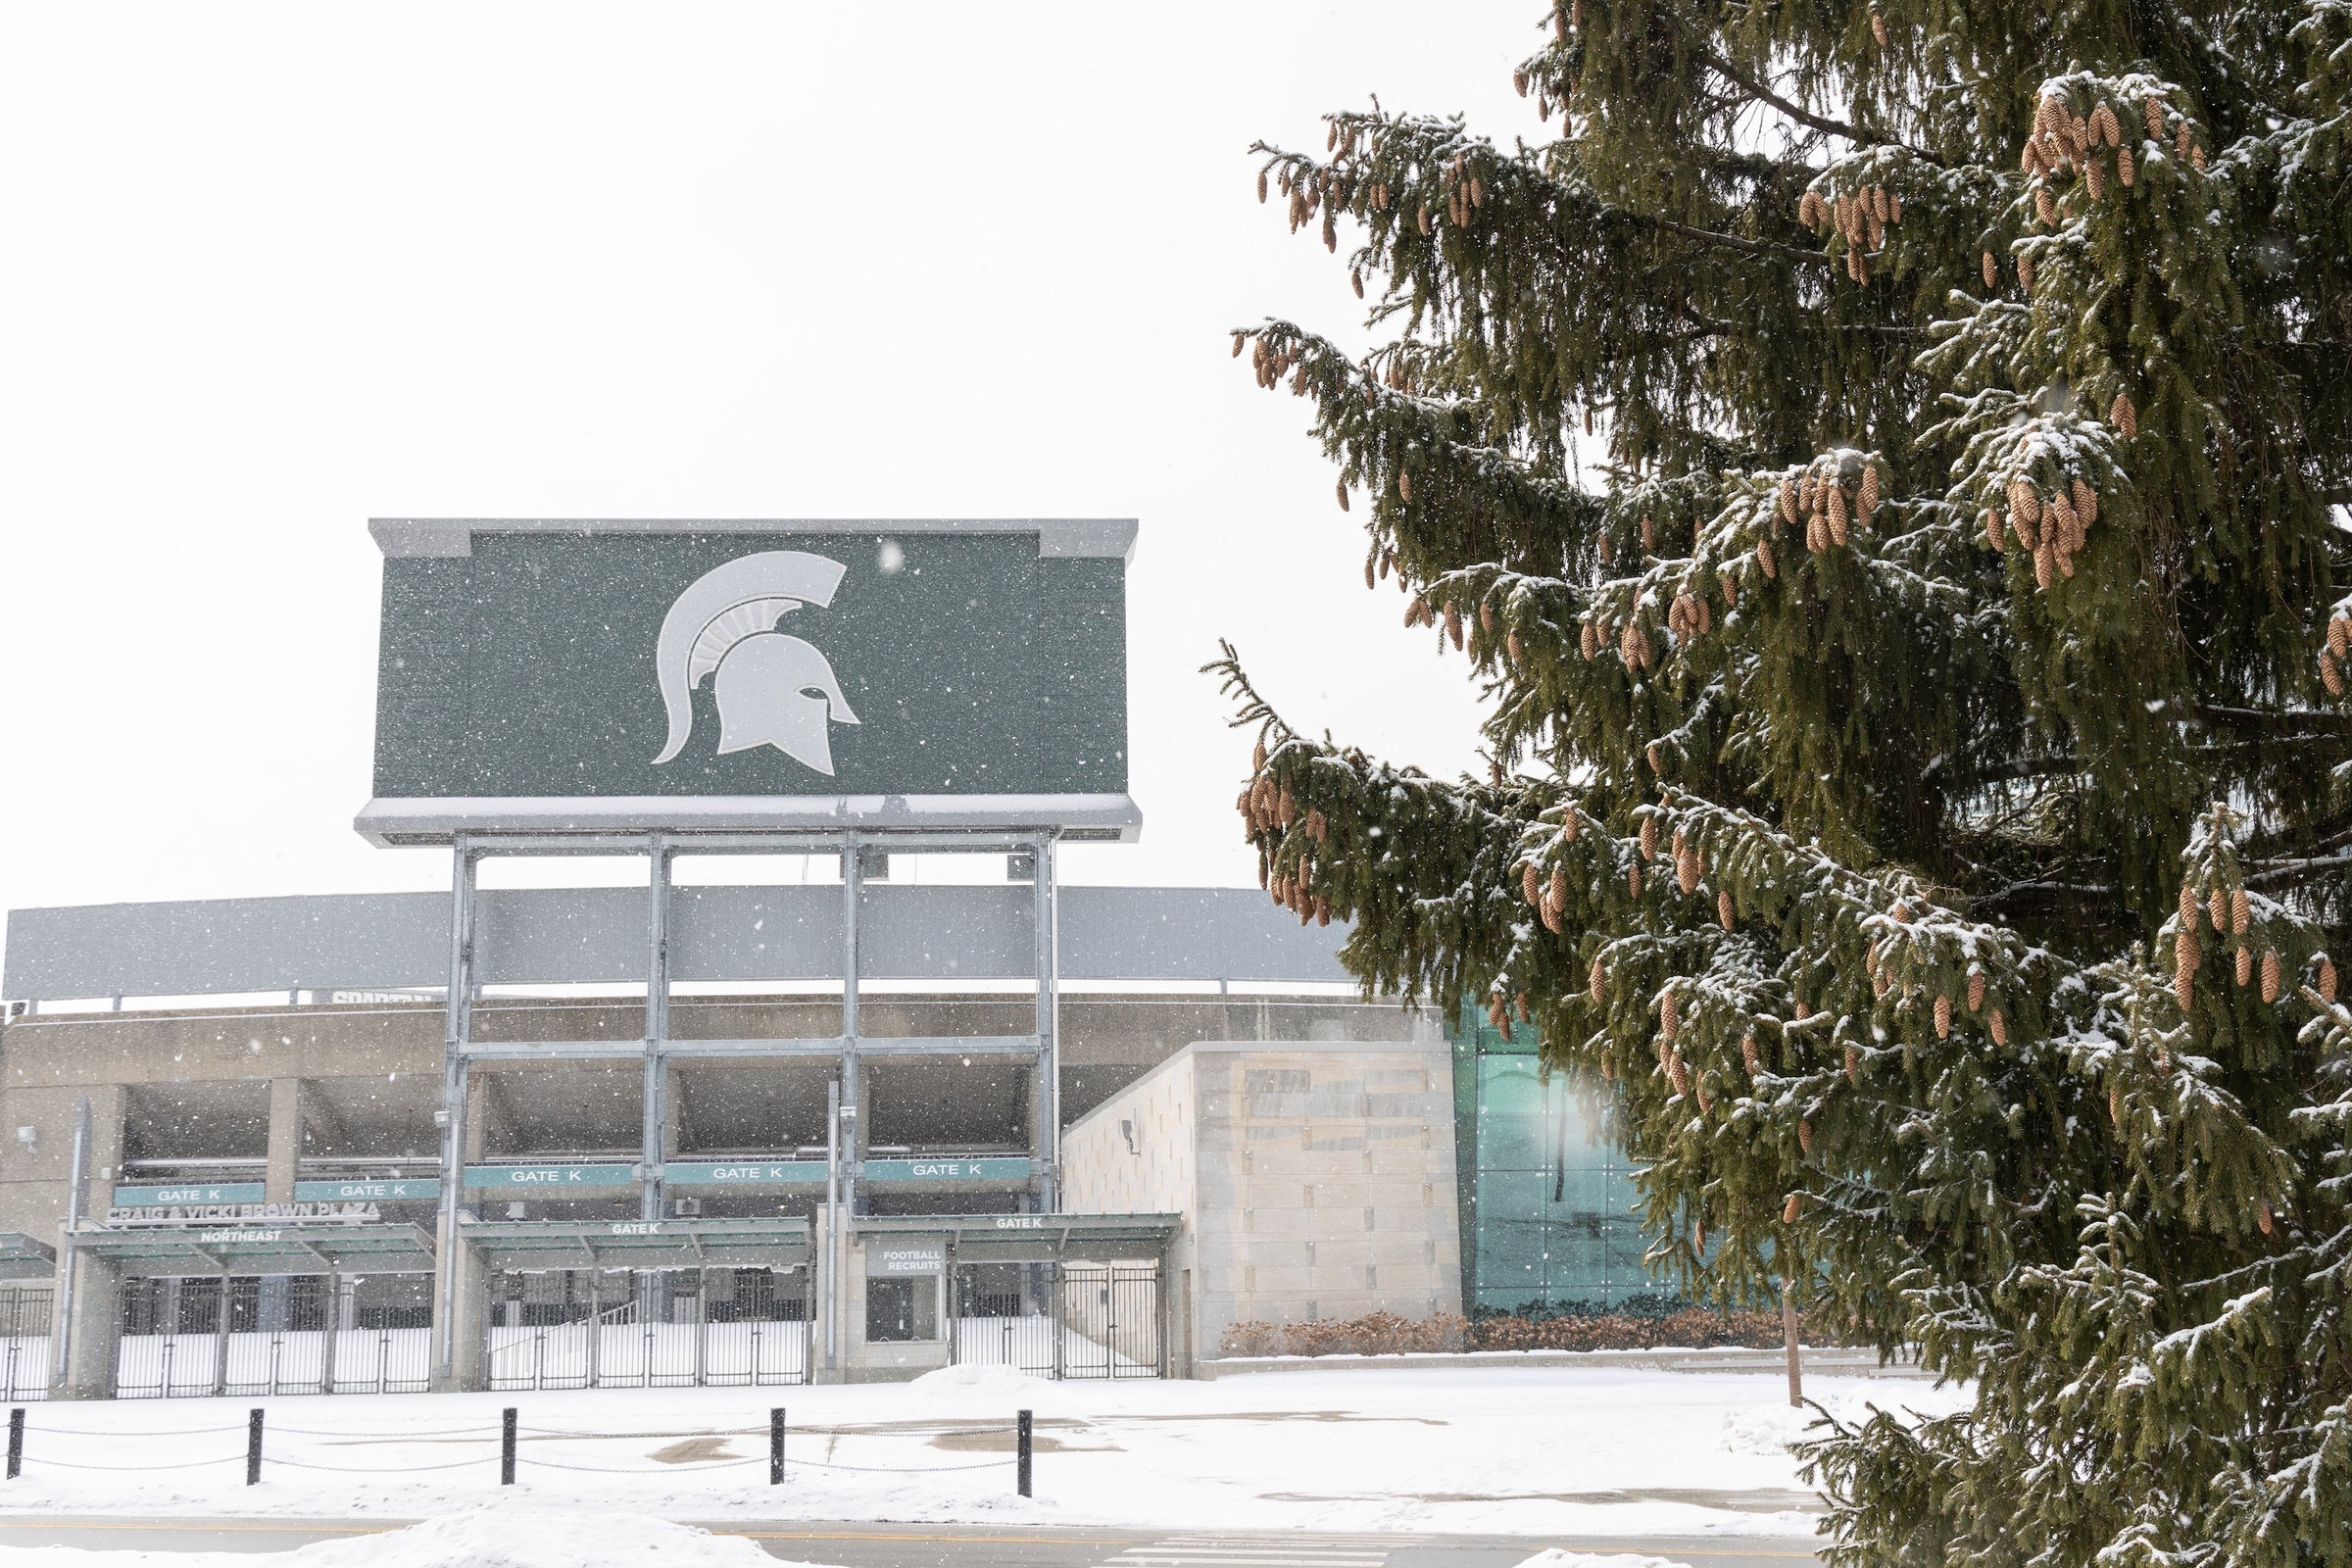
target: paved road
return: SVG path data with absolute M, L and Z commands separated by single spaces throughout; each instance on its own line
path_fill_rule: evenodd
M 731 1521 L 709 1528 L 755 1539 L 774 1556 L 859 1568 L 1511 1568 L 1548 1545 L 1592 1552 L 1633 1551 L 1663 1556 L 1698 1568 L 1793 1568 L 1814 1561 L 1811 1541 L 1801 1538 L 1602 1538 L 1472 1536 L 1168 1533 L 1112 1529 Z M 305 1544 L 398 1527 L 399 1521 L 260 1519 L 144 1520 L 57 1516 L 23 1519 L 0 1516 L 0 1545 L 63 1545 L 115 1550 L 285 1551 Z

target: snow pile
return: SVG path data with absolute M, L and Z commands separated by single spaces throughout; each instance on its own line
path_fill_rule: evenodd
M 127 1568 L 154 1564 L 156 1568 L 579 1568 L 583 1565 L 660 1564 L 660 1568 L 796 1568 L 768 1555 L 757 1543 L 639 1514 L 497 1506 L 431 1518 L 407 1528 L 311 1544 L 283 1553 L 215 1552 L 90 1552 L 74 1547 L 0 1548 L 0 1568 Z
M 1801 1440 L 1818 1417 L 1813 1409 L 1783 1404 L 1766 1404 L 1728 1412 L 1723 1419 L 1723 1445 L 1728 1453 L 1775 1456 L 1786 1454 L 1790 1445 Z
M 1687 1564 L 1670 1559 L 1639 1553 L 1582 1553 L 1554 1547 L 1527 1559 L 1517 1568 L 1688 1568 Z
M 1016 1400 L 1057 1387 L 1049 1380 L 1041 1379 L 1004 1364 L 971 1363 L 947 1366 L 924 1374 L 912 1380 L 909 1387 L 926 1394 L 952 1393 L 994 1396 L 1001 1400 Z

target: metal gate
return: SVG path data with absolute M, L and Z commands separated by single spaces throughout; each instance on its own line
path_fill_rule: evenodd
M 810 1329 L 806 1269 L 710 1267 L 699 1269 L 580 1269 L 500 1273 L 493 1276 L 484 1346 L 488 1385 L 492 1390 L 552 1390 L 608 1387 L 773 1386 L 808 1381 Z
M 121 1398 L 338 1393 L 417 1393 L 427 1389 L 430 1312 L 430 1275 L 404 1274 L 368 1276 L 213 1276 L 129 1279 L 122 1287 L 115 1391 Z
M 53 1286 L 41 1285 L 0 1287 L 0 1381 L 6 1401 L 14 1403 L 46 1397 L 48 1388 Z
M 1005 1364 L 1034 1375 L 1062 1379 L 1158 1378 L 1166 1375 L 1159 1274 L 1156 1263 L 1019 1262 L 958 1264 L 955 1270 L 951 1352 L 956 1364 Z

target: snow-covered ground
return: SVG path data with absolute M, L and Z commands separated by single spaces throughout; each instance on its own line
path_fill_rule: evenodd
M 1045 1383 L 1004 1367 L 965 1366 L 901 1385 L 56 1403 L 29 1407 L 24 1478 L 0 1485 L 0 1510 L 26 1512 L 436 1517 L 492 1502 L 561 1507 L 584 1504 L 669 1519 L 916 1520 L 1197 1528 L 1607 1536 L 1811 1534 L 1811 1500 L 1785 1446 L 1810 1416 L 1788 1407 L 1779 1376 L 1594 1367 L 1272 1373 L 1213 1382 Z M 1813 1377 L 1806 1392 L 1842 1415 L 1872 1403 L 1929 1413 L 1956 1407 L 1965 1394 L 1920 1382 Z M 1010 1423 L 1022 1406 L 1037 1414 L 1036 1497 L 1015 1495 Z M 269 1410 L 262 1484 L 243 1485 L 245 1412 L 256 1403 Z M 498 1486 L 498 1412 L 519 1408 L 518 1484 Z M 786 1485 L 768 1486 L 766 1429 L 771 1404 L 789 1408 Z
M 643 1515 L 537 1507 L 474 1508 L 425 1521 L 405 1529 L 318 1543 L 285 1552 L 95 1552 L 75 1547 L 0 1547 L 0 1568 L 581 1568 L 589 1564 L 644 1561 L 655 1555 L 663 1568 L 816 1568 L 774 1559 L 751 1539 L 723 1536 Z

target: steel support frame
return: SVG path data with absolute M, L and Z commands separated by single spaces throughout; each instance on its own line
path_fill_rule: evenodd
M 459 833 L 453 837 L 453 894 L 441 1107 L 441 1183 L 436 1242 L 438 1253 L 432 1366 L 444 1380 L 454 1372 L 460 1318 L 458 1293 L 470 1070 L 477 1061 L 643 1057 L 640 1214 L 647 1221 L 662 1218 L 670 1063 L 673 1058 L 835 1056 L 839 1064 L 839 1110 L 828 1129 L 833 1220 L 827 1285 L 831 1340 L 846 1297 L 840 1277 L 843 1236 L 858 1208 L 865 1148 L 863 1057 L 983 1054 L 1030 1059 L 1031 1211 L 1056 1213 L 1060 1202 L 1056 828 L 1006 828 L 941 831 L 695 833 L 659 831 L 534 834 Z M 839 1035 L 812 1039 L 672 1041 L 669 1037 L 672 862 L 679 854 L 839 854 L 843 870 L 842 1023 Z M 863 1038 L 860 1029 L 862 852 L 1027 855 L 1032 864 L 1036 1033 L 1008 1037 Z M 476 957 L 479 867 L 486 857 L 640 856 L 649 858 L 647 997 L 642 1040 L 479 1045 L 470 1033 L 479 984 Z

